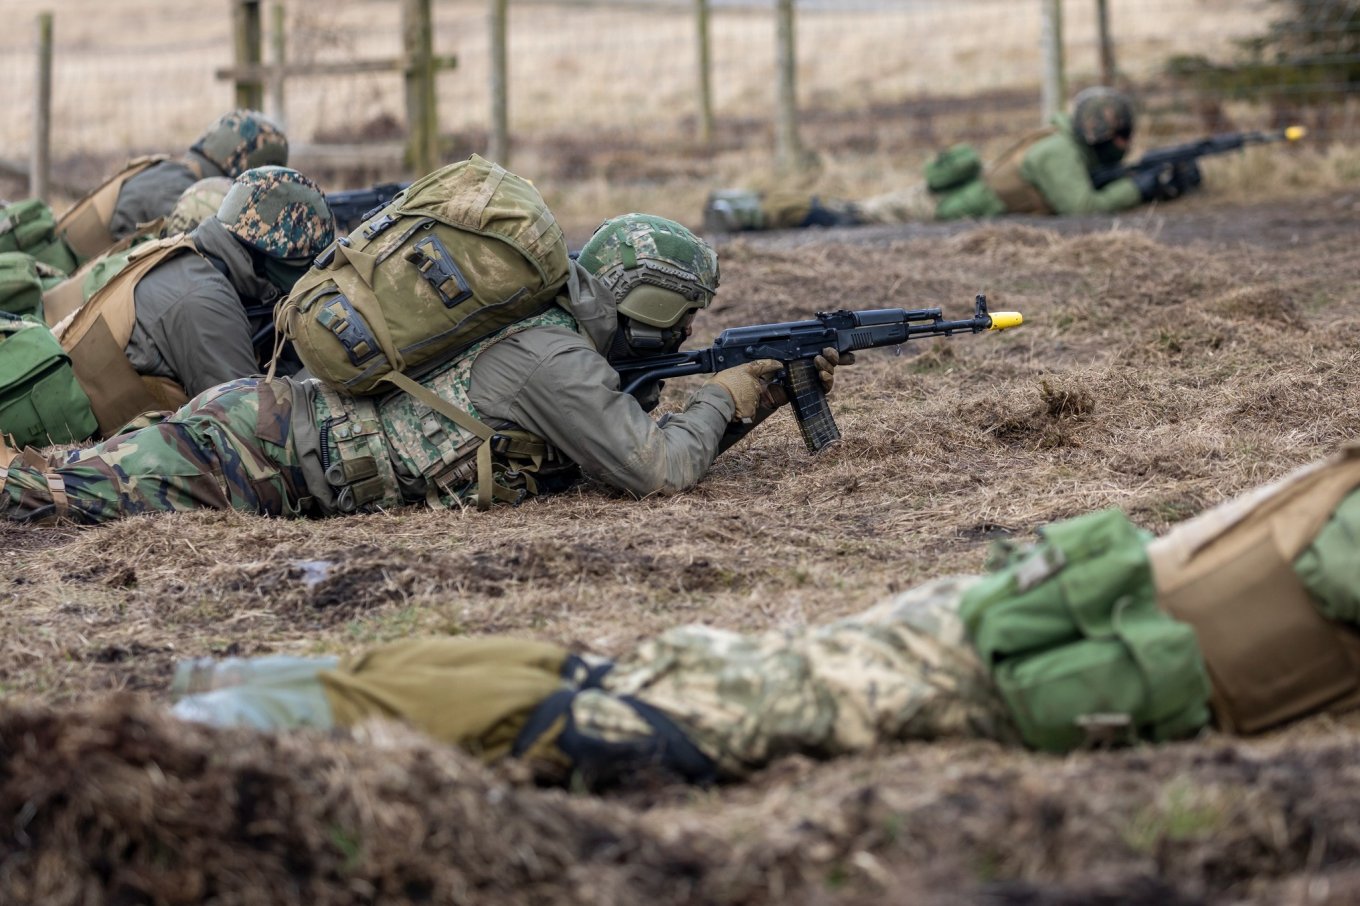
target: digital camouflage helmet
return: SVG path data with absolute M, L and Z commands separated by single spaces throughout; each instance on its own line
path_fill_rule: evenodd
M 1135 118 L 1133 102 L 1128 95 L 1107 87 L 1093 87 L 1080 92 L 1074 100 L 1073 115 L 1073 129 L 1076 136 L 1084 143 L 1096 151 L 1102 162 L 1113 163 L 1122 158 L 1133 130 Z M 1124 139 L 1122 146 L 1114 144 L 1116 139 Z
M 605 221 L 581 250 L 578 261 L 613 293 L 619 315 L 626 318 L 627 343 L 637 351 L 676 347 L 684 338 L 682 331 L 673 330 L 695 311 L 708 305 L 719 284 L 719 270 L 716 252 L 705 242 L 678 222 L 653 215 L 630 213 Z
M 239 109 L 223 115 L 190 148 L 216 165 L 229 177 L 234 178 L 249 169 L 271 165 L 282 166 L 288 163 L 288 144 L 285 134 L 279 126 L 258 111 Z
M 334 235 L 333 216 L 319 187 L 311 180 L 297 171 L 285 167 L 269 166 L 251 169 L 237 177 L 223 199 L 216 216 L 233 236 L 249 247 L 269 258 L 300 263 L 308 262 L 332 242 Z
M 172 210 L 166 217 L 162 231 L 164 235 L 190 232 L 202 221 L 216 214 L 225 196 L 233 184 L 233 180 L 225 176 L 205 178 L 191 185 L 181 194 Z

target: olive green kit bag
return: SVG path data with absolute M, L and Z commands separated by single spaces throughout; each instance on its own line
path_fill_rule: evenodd
M 925 165 L 925 176 L 928 191 L 936 198 L 935 220 L 946 220 L 970 217 L 982 218 L 996 216 L 1006 213 L 1006 206 L 987 183 L 983 175 L 984 167 L 979 155 L 971 145 L 959 144 L 939 153 Z
M 41 262 L 68 275 L 78 267 L 78 262 L 67 245 L 55 235 L 55 220 L 50 207 L 41 199 L 28 199 L 0 208 L 0 252 L 25 252 Z
M 83 441 L 98 429 L 88 398 L 76 380 L 69 358 L 49 329 L 41 321 L 31 320 L 0 312 L 0 433 L 12 439 L 14 446 L 43 446 Z
M 43 314 L 43 293 L 64 280 L 66 276 L 57 269 L 43 263 L 24 252 L 0 252 L 0 311 L 22 316 L 31 315 L 41 318 Z
M 1136 527 L 1119 510 L 1104 510 L 1044 527 L 1040 541 L 1027 549 L 1004 548 L 1001 567 L 967 592 L 960 610 L 977 651 L 990 670 L 1026 742 L 1037 749 L 1062 753 L 1095 741 L 1169 740 L 1191 735 L 1209 722 L 1209 682 L 1193 629 L 1159 609 L 1145 547 L 1151 536 Z
M 570 270 L 563 232 L 533 184 L 476 155 L 468 160 L 447 166 L 413 183 L 351 233 L 326 249 L 278 308 L 275 320 L 313 376 L 334 387 L 356 395 L 385 392 L 394 384 L 409 390 L 410 376 L 422 374 L 509 325 L 550 309 Z

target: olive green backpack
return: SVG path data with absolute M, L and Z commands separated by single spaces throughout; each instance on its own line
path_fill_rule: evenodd
M 1174 739 L 1190 735 L 1209 722 L 1209 683 L 1193 630 L 1159 609 L 1145 548 L 1150 536 L 1133 525 L 1120 511 L 1111 508 L 1042 528 L 1040 541 L 1029 549 L 1006 548 L 1000 569 L 968 590 L 960 611 L 978 653 L 989 668 L 1027 743 L 1038 749 L 1063 753 L 1114 732 L 1118 741 Z
M 40 321 L 0 312 L 0 433 L 12 439 L 14 446 L 40 446 L 78 442 L 89 438 L 98 429 L 88 398 L 76 380 L 69 358 L 49 329 Z
M 568 277 L 569 263 L 563 232 L 533 184 L 476 155 L 469 160 L 449 165 L 411 184 L 350 234 L 326 249 L 278 308 L 275 321 L 314 377 L 352 394 L 380 393 L 396 384 L 409 391 L 410 377 L 430 370 L 504 327 L 548 310 Z
M 55 220 L 50 207 L 41 199 L 28 199 L 0 208 L 0 252 L 25 252 L 41 262 L 65 274 L 71 273 L 78 267 L 78 262 L 67 245 L 55 236 Z
M 926 164 L 925 173 L 927 188 L 936 199 L 935 220 L 994 217 L 1006 212 L 1005 205 L 987 183 L 983 175 L 983 164 L 976 150 L 968 144 L 959 144 L 939 153 Z
M 0 252 L 0 311 L 22 316 L 31 315 L 41 318 L 43 313 L 42 301 L 44 292 L 63 281 L 66 276 L 55 268 L 41 262 L 23 251 Z

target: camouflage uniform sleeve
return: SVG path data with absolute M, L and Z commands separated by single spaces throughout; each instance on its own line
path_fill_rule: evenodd
M 530 329 L 500 342 L 483 353 L 473 366 L 470 397 L 482 414 L 505 419 L 548 440 L 589 475 L 637 496 L 680 491 L 698 482 L 712 464 L 733 412 L 732 398 L 720 388 L 708 387 L 694 394 L 684 411 L 670 417 L 662 429 L 631 395 L 620 392 L 618 375 L 586 339 L 564 328 Z
M 126 354 L 138 373 L 172 378 L 192 397 L 216 385 L 255 374 L 259 370 L 255 358 L 248 319 L 235 291 L 210 265 L 195 256 L 186 256 L 180 261 L 170 261 L 142 280 L 135 290 L 136 320 Z
M 151 221 L 170 213 L 182 193 L 196 181 L 193 173 L 182 164 L 171 161 L 163 161 L 150 167 L 128 180 L 120 190 L 110 223 L 110 232 L 115 239 L 122 239 L 134 232 L 138 224 Z
M 1038 189 L 1056 213 L 1065 215 L 1115 212 L 1136 206 L 1141 203 L 1141 195 L 1131 179 L 1120 179 L 1099 190 L 1094 189 L 1081 149 L 1070 135 L 1058 133 L 1037 143 L 1025 156 L 1021 165 L 1021 175 Z

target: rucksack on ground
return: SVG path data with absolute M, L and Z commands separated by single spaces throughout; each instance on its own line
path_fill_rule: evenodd
M 66 244 L 55 236 L 55 217 L 47 203 L 39 199 L 28 199 L 0 208 L 0 252 L 25 252 L 41 262 L 66 274 L 73 272 L 77 266 L 77 260 Z
M 339 389 L 359 395 L 383 392 L 401 376 L 420 375 L 502 328 L 550 309 L 570 270 L 562 230 L 533 184 L 474 154 L 471 159 L 444 167 L 413 183 L 351 233 L 328 248 L 277 309 L 275 320 L 313 376 Z
M 40 320 L 22 318 L 0 311 L 0 433 L 12 439 L 14 447 L 39 446 L 79 442 L 91 436 L 98 427 L 88 398 L 76 380 L 69 358 L 51 332 Z
M 21 316 L 43 317 L 43 293 L 63 281 L 66 277 L 55 268 L 38 261 L 24 251 L 0 252 L 0 311 Z
M 1175 739 L 1191 735 L 1209 722 L 1209 681 L 1193 628 L 1159 609 L 1146 547 L 1151 536 L 1135 527 L 1122 512 L 1112 508 L 1047 526 L 1033 548 L 1012 551 L 1001 569 L 978 583 L 965 595 L 960 612 L 979 655 L 988 666 L 1026 742 L 1037 749 L 1064 752 L 1113 732 L 1118 741 Z

